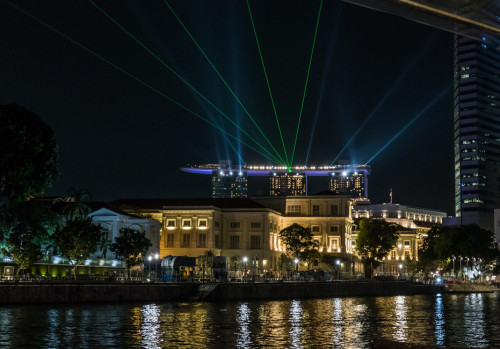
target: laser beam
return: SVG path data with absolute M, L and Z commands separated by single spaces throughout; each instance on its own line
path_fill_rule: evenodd
M 163 60 L 145 45 L 136 37 L 125 28 L 116 20 L 109 14 L 92 0 L 88 1 L 117 26 L 151 55 L 166 68 L 179 79 L 185 84 L 189 87 L 199 96 L 204 100 L 212 107 L 229 121 L 236 127 L 242 131 L 245 135 L 251 139 L 265 151 L 271 155 L 271 153 L 263 146 L 245 131 L 235 122 L 193 86 L 172 68 Z M 280 155 L 278 154 L 281 163 L 285 163 L 284 162 Z
M 265 66 L 261 49 L 252 14 L 250 5 L 248 0 L 246 2 L 252 27 L 258 50 L 259 55 L 261 62 L 268 90 L 270 97 L 276 122 L 281 139 L 282 144 L 286 162 L 290 164 L 289 162 L 287 153 L 282 133 L 273 97 L 267 73 Z
M 292 166 L 293 161 L 296 148 L 297 140 L 301 121 L 304 103 L 307 89 L 310 71 L 313 56 L 316 39 L 319 25 L 320 18 L 323 2 L 323 0 L 321 0 L 317 18 L 316 26 L 313 41 L 308 68 L 306 76 L 306 80 L 303 94 L 297 127 L 293 149 L 289 166 Z
M 388 99 L 392 93 L 399 85 L 403 79 L 404 79 L 419 60 L 422 55 L 429 49 L 430 43 L 434 40 L 435 36 L 431 39 L 433 40 L 428 40 L 420 52 L 404 70 L 398 77 L 392 87 L 388 90 L 370 113 L 356 131 L 347 142 L 330 164 L 330 166 L 334 164 L 354 140 L 359 133 L 363 130 L 365 126 L 377 112 L 385 103 Z
M 399 131 L 379 150 L 366 162 L 366 166 L 393 142 L 398 137 L 409 127 L 423 115 L 450 89 L 450 86 L 448 86 L 437 96 L 424 108 L 418 113 Z
M 219 131 L 232 138 L 254 151 L 275 163 L 282 163 L 277 160 L 276 157 L 266 155 L 245 142 L 242 141 L 228 132 L 224 130 L 216 124 L 212 122 L 195 112 L 173 99 L 144 81 L 115 64 L 79 42 L 73 39 L 66 34 L 62 32 L 16 5 L 15 5 L 7 0 L 4 0 L 5 3 L 16 9 L 28 17 L 32 19 L 69 41 L 97 58 L 112 67 L 149 89 L 186 111 L 210 125 L 219 130 Z
M 210 65 L 214 70 L 224 84 L 231 94 L 242 108 L 258 130 L 277 155 L 283 160 L 280 155 L 269 140 L 245 107 L 233 90 L 222 76 L 218 70 L 209 58 L 193 36 L 184 24 L 180 18 L 167 1 L 168 0 L 163 0 L 163 1 L 175 17 L 181 26 L 194 43 L 199 50 Z M 285 155 L 286 157 L 286 150 Z

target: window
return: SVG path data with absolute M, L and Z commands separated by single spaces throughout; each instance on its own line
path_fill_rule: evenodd
M 235 229 L 239 229 L 240 227 L 240 222 L 230 222 L 230 228 Z
M 186 230 L 191 229 L 191 220 L 189 219 L 184 219 L 182 222 L 182 228 Z
M 172 234 L 167 234 L 166 245 L 167 248 L 173 248 L 174 246 L 174 236 L 176 235 Z
M 215 237 L 214 238 L 215 248 L 220 248 L 220 238 L 218 234 L 213 236 Z
M 301 214 L 301 206 L 299 205 L 291 205 L 287 206 L 287 214 L 293 216 L 300 216 Z
M 220 222 L 219 221 L 215 221 L 214 224 L 215 228 L 219 228 L 220 226 Z
M 396 259 L 396 251 L 392 250 L 394 251 L 391 251 L 390 255 L 391 257 L 391 259 Z
M 317 232 L 315 233 L 320 232 L 320 226 L 316 225 L 312 225 L 314 226 L 311 226 L 311 231 L 314 232 L 312 233 Z
M 331 233 L 335 233 L 339 232 L 339 226 L 337 225 L 334 225 L 330 226 L 330 231 Z
M 312 215 L 315 216 L 319 216 L 320 214 L 320 206 L 318 205 L 313 205 L 312 208 Z
M 409 251 L 405 251 L 405 260 L 407 260 L 411 259 L 410 256 L 410 252 Z
M 261 222 L 251 222 L 251 229 L 260 229 L 261 227 Z
M 410 246 L 410 240 L 404 240 L 404 246 L 405 248 L 409 248 Z
M 331 216 L 334 217 L 338 217 L 339 215 L 339 209 L 338 205 L 331 205 Z
M 200 248 L 204 248 L 206 247 L 207 235 L 204 233 L 198 235 L 198 247 Z
M 175 219 L 168 219 L 166 223 L 166 226 L 168 230 L 172 230 L 175 229 L 176 225 L 176 223 Z
M 332 251 L 332 252 L 336 252 L 336 250 L 337 250 L 339 246 L 338 241 L 338 239 L 330 239 L 330 247 Z
M 252 235 L 251 237 L 250 244 L 250 248 L 253 249 L 260 249 L 260 236 L 256 235 Z
M 182 245 L 183 246 L 180 246 L 185 248 L 190 247 L 190 234 L 183 234 Z
M 230 238 L 230 249 L 239 249 L 239 235 L 231 235 Z
M 200 219 L 198 222 L 198 229 L 204 230 L 208 228 L 207 220 L 205 219 Z

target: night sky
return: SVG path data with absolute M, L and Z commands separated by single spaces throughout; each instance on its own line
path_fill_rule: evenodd
M 451 86 L 453 75 L 453 35 L 404 19 L 331 0 L 323 5 L 293 165 L 329 165 L 375 107 L 376 112 L 339 159 L 364 164 L 439 94 L 445 93 L 383 151 L 370 162 L 369 195 L 373 202 L 387 202 L 392 187 L 394 202 L 446 211 L 453 215 L 453 99 Z M 54 130 L 59 146 L 60 178 L 45 194 L 65 196 L 70 187 L 88 188 L 95 200 L 110 200 L 128 197 L 209 197 L 210 177 L 179 172 L 179 168 L 188 164 L 214 163 L 227 158 L 238 164 L 237 149 L 247 164 L 269 164 L 269 160 L 224 135 L 219 131 L 4 2 L 0 0 L 0 104 L 17 103 L 40 115 Z M 282 148 L 246 4 L 242 1 L 170 0 L 170 4 L 278 151 Z M 87 1 L 55 1 L 15 0 L 16 5 L 149 84 L 159 91 L 220 126 L 237 138 L 242 134 L 154 58 Z M 254 1 L 250 4 L 287 150 L 292 152 L 320 0 Z M 162 0 L 142 1 L 100 1 L 96 3 L 264 146 L 265 141 L 185 32 Z

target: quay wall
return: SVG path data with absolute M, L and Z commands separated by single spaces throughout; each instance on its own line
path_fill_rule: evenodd
M 290 283 L 206 284 L 191 283 L 179 284 L 120 284 L 116 283 L 102 284 L 80 284 L 76 283 L 56 284 L 47 283 L 33 284 L 0 284 L 0 305 L 13 304 L 72 303 L 99 302 L 106 302 L 179 301 L 202 300 L 212 301 L 235 300 L 291 299 L 310 298 L 373 296 L 385 296 L 427 294 L 444 292 L 443 287 L 402 282 L 328 282 Z

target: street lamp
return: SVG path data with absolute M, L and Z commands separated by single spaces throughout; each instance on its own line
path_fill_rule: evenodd
M 157 252 L 154 256 L 155 260 L 155 280 L 157 279 L 158 273 L 157 275 L 157 270 L 159 255 Z
M 151 269 L 151 262 L 153 257 L 150 254 L 148 257 L 149 264 L 148 273 L 148 279 L 152 278 L 151 277 L 150 275 Z
M 298 272 L 298 266 L 299 260 L 300 259 L 296 258 L 295 257 L 294 262 L 296 266 L 296 272 Z
M 245 257 L 243 257 L 243 261 L 245 266 L 244 273 L 244 277 L 246 282 L 247 267 L 247 263 L 248 259 L 245 255 Z
M 339 282 L 340 278 L 340 272 L 341 262 L 340 260 L 336 260 L 337 270 L 337 279 Z
M 399 264 L 400 274 L 400 276 L 404 276 L 402 274 L 403 264 Z

